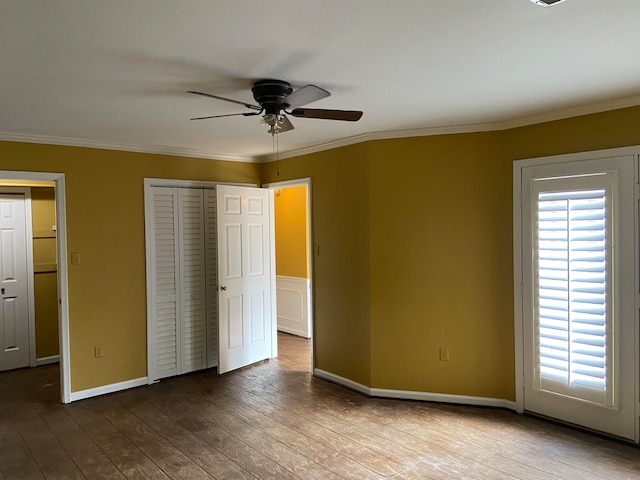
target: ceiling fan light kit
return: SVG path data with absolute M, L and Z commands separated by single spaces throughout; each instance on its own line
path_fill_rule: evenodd
M 530 0 L 532 3 L 545 7 L 556 5 L 556 4 L 564 2 L 566 0 Z
M 257 80 L 251 89 L 256 105 L 203 92 L 193 91 L 188 91 L 188 93 L 199 95 L 236 104 L 241 105 L 251 110 L 251 112 L 197 117 L 191 118 L 191 120 L 199 120 L 235 116 L 251 116 L 262 115 L 262 123 L 269 126 L 268 133 L 272 135 L 290 130 L 294 128 L 285 113 L 295 117 L 331 120 L 356 121 L 360 119 L 363 113 L 362 111 L 298 108 L 302 106 L 330 96 L 330 92 L 314 85 L 307 85 L 295 91 L 288 82 L 274 79 Z

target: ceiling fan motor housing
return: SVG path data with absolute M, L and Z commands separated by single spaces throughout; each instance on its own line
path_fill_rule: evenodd
M 264 108 L 266 114 L 278 114 L 280 110 L 286 109 L 290 105 L 283 101 L 286 97 L 292 93 L 293 89 L 289 83 L 284 81 L 268 79 L 266 80 L 260 80 L 255 82 L 252 88 L 253 97 L 258 104 Z

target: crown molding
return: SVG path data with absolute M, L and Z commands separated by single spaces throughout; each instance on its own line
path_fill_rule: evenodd
M 474 124 L 430 127 L 402 130 L 370 132 L 279 153 L 277 159 L 285 159 L 310 154 L 370 141 L 414 137 L 510 130 L 516 128 L 631 107 L 640 105 L 640 94 L 629 97 L 584 105 L 538 114 L 491 122 Z M 216 160 L 253 163 L 268 163 L 276 160 L 276 155 L 272 153 L 252 156 L 214 154 L 192 149 L 169 147 L 123 144 L 52 136 L 0 132 L 0 140 L 28 143 L 34 143 L 113 150 Z
M 496 131 L 501 131 L 538 124 L 609 111 L 632 107 L 640 105 L 640 95 L 636 95 L 625 98 L 568 108 L 539 114 L 531 115 L 500 121 L 465 125 L 433 127 L 391 131 L 382 131 L 367 133 L 286 152 L 280 152 L 278 159 L 290 158 L 323 151 L 368 141 L 413 137 Z M 271 154 L 257 156 L 253 159 L 259 163 L 266 163 L 276 160 L 276 155 Z
M 481 132 L 496 129 L 490 124 L 479 124 L 475 125 L 435 127 L 401 130 L 372 132 L 327 142 L 299 149 L 278 153 L 278 159 L 290 158 L 342 147 L 374 140 L 381 140 L 413 137 L 442 135 L 460 133 L 464 133 Z M 268 154 L 254 157 L 257 163 L 266 163 L 277 160 L 275 154 L 270 153 Z
M 638 106 L 640 105 L 640 94 L 622 98 L 587 104 L 531 115 L 520 117 L 495 124 L 500 127 L 495 130 L 504 130 L 537 124 L 550 122 L 599 113 Z
M 193 149 L 171 147 L 125 144 L 114 143 L 64 137 L 15 133 L 9 132 L 0 132 L 0 141 L 8 141 L 78 147 L 132 152 L 137 153 L 155 154 L 215 160 L 254 163 L 255 159 L 251 156 L 213 154 Z

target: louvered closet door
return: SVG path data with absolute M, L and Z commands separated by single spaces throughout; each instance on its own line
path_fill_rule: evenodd
M 152 187 L 152 201 L 151 226 L 153 233 L 151 249 L 152 264 L 151 271 L 154 296 L 151 329 L 152 333 L 149 337 L 150 364 L 149 373 L 151 380 L 182 374 L 207 367 L 207 324 L 205 227 L 203 193 L 202 189 L 188 189 Z
M 218 294 L 217 289 L 218 283 L 217 276 L 217 245 L 218 241 L 216 221 L 216 191 L 212 189 L 207 189 L 203 190 L 204 202 L 205 242 L 206 272 L 206 299 L 207 349 L 207 368 L 218 367 Z
M 186 373 L 200 369 L 206 368 L 207 348 L 207 340 L 205 294 L 205 270 L 206 266 L 203 197 L 203 191 L 199 189 L 178 189 L 179 219 L 178 223 L 179 235 L 179 249 L 178 253 L 180 273 L 179 281 L 180 297 L 180 320 L 178 329 L 179 373 Z
M 153 380 L 178 375 L 178 344 L 177 327 L 179 315 L 179 308 L 178 280 L 179 276 L 178 253 L 178 201 L 175 188 L 153 187 L 152 192 L 152 200 L 151 227 L 153 238 L 150 246 L 151 254 L 151 272 L 154 298 L 151 316 L 153 320 L 150 326 L 151 330 L 149 338 L 149 374 Z
M 634 222 L 633 193 L 634 159 L 623 157 L 604 161 L 576 162 L 571 175 L 563 174 L 568 166 L 535 167 L 530 170 L 523 189 L 526 195 L 524 205 L 526 256 L 523 282 L 524 296 L 525 409 L 630 439 L 635 438 L 634 332 Z

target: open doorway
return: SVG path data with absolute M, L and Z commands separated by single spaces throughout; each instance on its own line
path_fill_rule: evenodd
M 312 278 L 311 198 L 311 183 L 309 178 L 282 182 L 271 183 L 263 186 L 272 190 L 274 195 L 274 218 L 275 232 L 277 319 L 278 331 L 308 339 L 312 338 L 313 327 Z
M 10 245 L 14 258 L 3 274 L 2 300 L 5 304 L 16 308 L 3 308 L 1 320 L 4 328 L 3 345 L 9 359 L 2 369 L 31 367 L 60 362 L 60 396 L 63 403 L 70 402 L 70 385 L 68 331 L 68 313 L 66 253 L 66 227 L 64 185 L 64 175 L 55 173 L 0 171 L 0 195 L 2 202 L 3 219 L 8 221 L 5 229 L 7 244 L 2 247 L 4 253 Z M 13 215 L 12 210 L 16 210 L 19 214 Z M 10 355 L 19 352 L 16 356 Z

